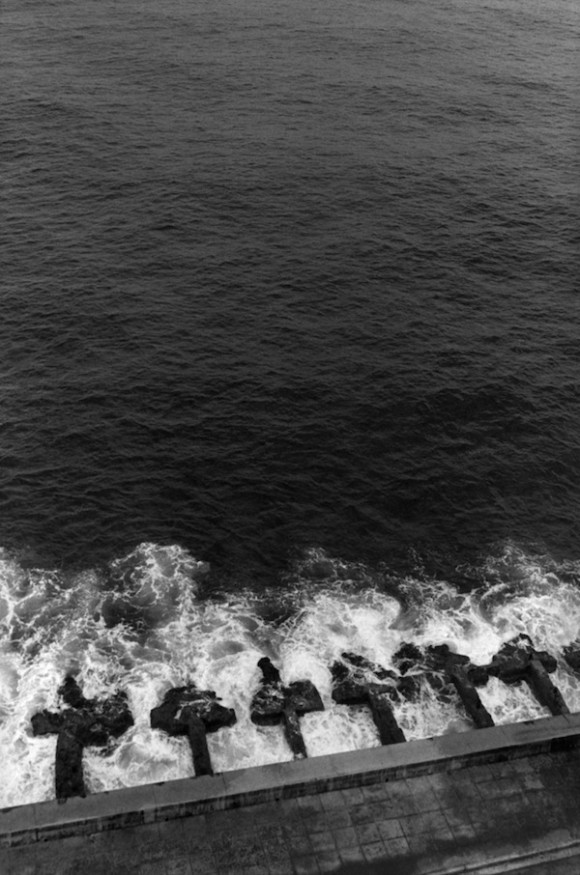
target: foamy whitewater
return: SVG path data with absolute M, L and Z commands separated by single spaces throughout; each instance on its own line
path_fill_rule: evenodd
M 53 798 L 55 737 L 33 738 L 30 719 L 38 710 L 59 708 L 57 689 L 67 672 L 75 674 L 87 697 L 105 697 L 119 687 L 127 691 L 135 725 L 107 749 L 86 749 L 84 761 L 88 789 L 93 792 L 193 775 L 190 751 L 185 739 L 172 739 L 149 727 L 149 714 L 169 688 L 191 682 L 216 691 L 223 704 L 236 710 L 237 724 L 207 737 L 216 772 L 291 759 L 280 727 L 257 727 L 249 720 L 249 704 L 261 677 L 256 661 L 267 654 L 280 669 L 285 682 L 309 678 L 319 690 L 327 710 L 304 716 L 301 726 L 310 756 L 377 746 L 377 734 L 367 708 L 335 705 L 331 698 L 330 664 L 345 650 L 354 651 L 388 668 L 400 643 L 446 644 L 480 664 L 489 660 L 503 643 L 521 631 L 530 635 L 536 646 L 561 657 L 563 648 L 578 637 L 580 610 L 580 563 L 557 564 L 548 557 L 531 557 L 510 543 L 499 556 L 489 559 L 482 573 L 487 583 L 467 594 L 444 582 L 410 577 L 396 581 L 358 565 L 349 565 L 313 549 L 303 557 L 284 591 L 204 596 L 208 567 L 180 547 L 144 543 L 102 572 L 92 570 L 68 576 L 48 569 L 28 569 L 5 552 L 0 559 L 0 614 L 3 634 L 0 667 L 0 742 L 4 763 L 0 807 Z M 418 702 L 395 706 L 396 717 L 409 740 L 471 729 L 460 704 L 444 704 L 425 686 Z M 497 724 L 545 716 L 525 686 L 508 687 L 492 678 L 479 694 Z M 580 683 L 562 660 L 554 678 L 571 710 L 580 710 Z

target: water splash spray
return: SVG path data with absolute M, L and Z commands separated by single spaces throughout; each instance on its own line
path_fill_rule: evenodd
M 483 566 L 481 588 L 464 594 L 447 582 L 411 576 L 398 581 L 398 590 L 385 592 L 381 578 L 361 564 L 350 565 L 314 549 L 305 554 L 285 590 L 231 592 L 208 598 L 203 590 L 208 568 L 180 547 L 144 543 L 106 568 L 72 575 L 49 569 L 25 569 L 14 556 L 0 552 L 0 742 L 7 764 L 0 796 L 2 806 L 53 798 L 54 739 L 32 738 L 30 718 L 37 710 L 58 708 L 57 689 L 66 673 L 75 674 L 87 697 L 105 697 L 120 686 L 127 691 L 135 725 L 108 749 L 85 751 L 85 777 L 91 792 L 193 775 L 188 746 L 149 727 L 149 714 L 169 688 L 194 681 L 202 688 L 215 689 L 223 704 L 236 710 L 238 723 L 207 738 L 216 772 L 291 759 L 280 727 L 258 727 L 249 720 L 249 705 L 260 678 L 257 660 L 267 654 L 279 668 L 286 682 L 307 678 L 317 686 L 326 710 L 305 715 L 300 724 L 310 756 L 379 745 L 369 709 L 339 705 L 332 702 L 330 665 L 344 651 L 353 651 L 386 668 L 393 668 L 393 655 L 404 641 L 422 645 L 445 643 L 479 663 L 486 663 L 502 644 L 522 631 L 530 635 L 537 648 L 548 650 L 560 659 L 555 678 L 571 710 L 580 710 L 580 682 L 561 659 L 563 648 L 580 636 L 580 562 L 560 566 L 548 557 L 531 556 L 511 545 Z M 418 701 L 396 704 L 395 715 L 408 740 L 471 728 L 459 703 L 442 701 L 424 684 Z M 492 678 L 479 694 L 497 724 L 545 715 L 525 686 L 511 688 Z

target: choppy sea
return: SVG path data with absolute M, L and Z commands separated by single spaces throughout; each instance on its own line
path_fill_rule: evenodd
M 447 643 L 481 663 L 519 631 L 556 655 L 580 635 L 580 204 L 579 7 L 576 0 L 298 0 L 4 0 L 0 14 L 0 221 L 0 745 L 4 765 L 0 806 L 52 797 L 54 738 L 32 738 L 30 718 L 38 709 L 58 707 L 57 688 L 67 671 L 77 675 L 86 695 L 104 696 L 119 686 L 128 692 L 136 725 L 109 750 L 87 749 L 84 762 L 91 791 L 191 775 L 188 746 L 149 728 L 149 713 L 169 687 L 192 681 L 215 690 L 238 715 L 237 725 L 209 737 L 214 767 L 221 770 L 291 758 L 279 728 L 255 728 L 247 716 L 261 655 L 271 656 L 287 681 L 309 677 L 322 694 L 327 709 L 302 720 L 309 755 L 379 744 L 368 712 L 332 704 L 329 665 L 347 649 L 389 666 L 400 642 Z M 418 703 L 398 706 L 397 717 L 409 739 L 470 728 L 458 703 L 440 703 L 426 687 Z M 525 689 L 490 683 L 480 694 L 498 723 L 542 715 Z M 561 662 L 555 678 L 570 706 L 580 711 L 580 683 Z

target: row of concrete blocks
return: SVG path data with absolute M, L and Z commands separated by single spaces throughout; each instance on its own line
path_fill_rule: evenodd
M 341 704 L 369 706 L 382 745 L 405 742 L 405 737 L 395 718 L 392 706 L 402 699 L 414 699 L 425 680 L 443 700 L 458 695 L 476 728 L 491 727 L 495 723 L 481 701 L 477 689 L 494 676 L 509 684 L 526 682 L 537 700 L 554 715 L 569 714 L 569 709 L 548 675 L 556 668 L 556 660 L 545 652 L 536 650 L 527 635 L 506 644 L 486 667 L 473 665 L 467 657 L 452 652 L 444 645 L 420 649 L 411 644 L 403 645 L 395 656 L 398 672 L 388 670 L 356 654 L 346 653 L 331 667 L 334 701 Z M 133 723 L 125 692 L 118 692 L 105 701 L 85 699 L 75 679 L 67 676 L 59 692 L 67 708 L 58 712 L 43 711 L 31 718 L 34 735 L 57 734 L 55 786 L 57 800 L 86 795 L 82 762 L 84 746 L 106 746 L 112 739 L 120 737 Z M 213 774 L 206 734 L 236 723 L 235 710 L 221 706 L 215 692 L 200 690 L 193 684 L 169 690 L 160 706 L 150 711 L 151 726 L 173 736 L 188 736 L 196 776 Z M 257 663 L 262 671 L 262 682 L 251 702 L 251 719 L 258 725 L 283 724 L 286 738 L 296 760 L 308 756 L 298 720 L 307 712 L 325 710 L 316 686 L 306 680 L 284 685 L 278 671 L 267 657 Z

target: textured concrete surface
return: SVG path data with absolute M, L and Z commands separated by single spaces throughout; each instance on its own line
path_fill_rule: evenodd
M 0 846 L 10 846 L 112 830 L 267 802 L 276 802 L 308 795 L 463 769 L 472 765 L 507 761 L 543 753 L 574 749 L 580 745 L 580 715 L 576 714 L 539 720 L 335 755 L 228 772 L 220 775 L 173 781 L 71 798 L 61 805 L 54 801 L 0 810 Z
M 86 835 L 33 843 L 0 850 L 1 875 L 237 875 L 306 875 L 333 872 L 349 875 L 372 873 L 376 875 L 438 875 L 465 872 L 493 875 L 515 871 L 522 875 L 580 875 L 580 750 L 573 749 L 393 780 L 202 814 Z

